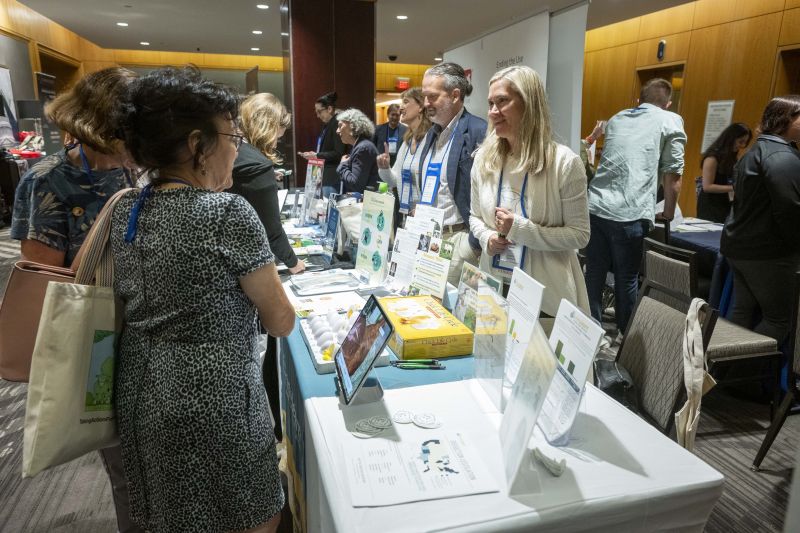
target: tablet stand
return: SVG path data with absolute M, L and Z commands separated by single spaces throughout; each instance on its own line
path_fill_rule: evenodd
M 367 404 L 382 401 L 384 394 L 384 390 L 378 378 L 374 376 L 368 376 L 362 385 L 356 393 L 350 406 Z M 345 404 L 339 377 L 335 377 L 338 396 L 341 404 Z

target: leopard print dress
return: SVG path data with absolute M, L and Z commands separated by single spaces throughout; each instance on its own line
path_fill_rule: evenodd
M 125 306 L 115 388 L 118 424 L 133 520 L 150 532 L 220 532 L 251 528 L 270 519 L 282 509 L 284 498 L 280 482 L 274 438 L 257 352 L 257 310 L 239 286 L 238 278 L 273 261 L 264 229 L 254 210 L 239 196 L 188 187 L 155 191 L 141 208 L 134 242 L 124 242 L 129 216 L 138 195 L 133 191 L 122 198 L 113 213 L 111 242 L 115 269 L 115 290 Z

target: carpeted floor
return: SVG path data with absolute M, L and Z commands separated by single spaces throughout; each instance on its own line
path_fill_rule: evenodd
M 750 465 L 766 431 L 768 412 L 767 406 L 733 396 L 726 390 L 717 388 L 703 399 L 703 412 L 695 452 L 725 476 L 725 490 L 707 522 L 706 531 L 712 533 L 737 533 L 780 532 L 782 528 L 790 482 L 800 436 L 800 417 L 790 417 L 763 463 L 763 472 L 750 472 Z M 117 530 L 108 480 L 98 455 L 93 453 L 29 479 L 21 479 L 22 437 L 26 391 L 26 385 L 0 380 L 0 532 L 43 532 L 111 533 Z M 5 249 L 12 249 L 6 230 L 0 230 L 0 287 L 4 287 L 14 257 L 5 257 Z M 284 526 L 291 522 L 284 517 Z

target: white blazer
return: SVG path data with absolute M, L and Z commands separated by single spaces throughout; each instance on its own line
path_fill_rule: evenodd
M 557 144 L 554 160 L 548 168 L 536 175 L 529 175 L 525 203 L 528 219 L 516 214 L 507 239 L 527 246 L 527 251 L 523 270 L 545 286 L 541 311 L 555 317 L 561 299 L 565 298 L 588 313 L 589 307 L 584 277 L 577 256 L 577 250 L 588 245 L 590 232 L 585 169 L 579 156 L 565 146 Z M 493 256 L 488 253 L 487 246 L 490 236 L 497 233 L 494 225 L 499 175 L 482 176 L 476 163 L 471 172 L 471 206 L 470 227 L 473 234 L 481 243 L 480 269 L 499 276 L 500 272 L 492 267 Z

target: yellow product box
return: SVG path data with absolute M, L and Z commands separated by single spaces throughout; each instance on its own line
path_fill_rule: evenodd
M 402 359 L 438 358 L 453 356 L 471 355 L 473 348 L 473 332 L 444 308 L 437 300 L 430 296 L 410 296 L 408 297 L 385 297 L 380 299 L 380 303 L 394 328 L 394 333 L 388 343 L 389 347 Z

